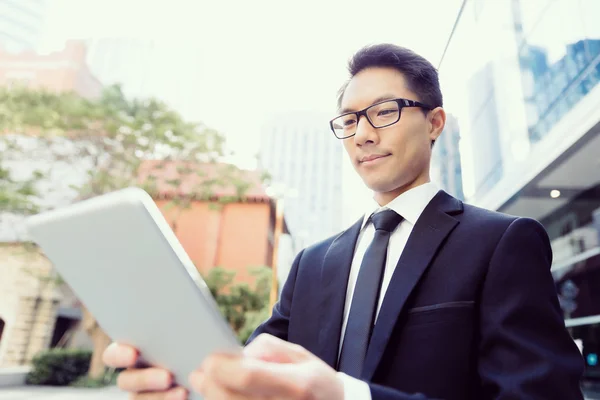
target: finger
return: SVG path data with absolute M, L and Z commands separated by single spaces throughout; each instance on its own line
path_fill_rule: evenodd
M 194 371 L 188 376 L 188 380 L 191 385 L 196 392 L 202 393 L 205 381 L 206 375 L 206 367 L 213 368 L 210 365 L 214 363 L 220 363 L 222 359 L 241 359 L 243 356 L 228 354 L 227 353 L 219 354 L 217 353 L 212 355 L 205 359 L 200 368 Z
M 117 384 L 120 389 L 129 392 L 166 391 L 172 386 L 173 382 L 172 376 L 168 371 L 157 368 L 146 368 L 144 369 L 131 369 L 121 372 L 117 378 Z
M 260 334 L 257 338 L 244 348 L 244 354 L 247 356 L 267 361 L 281 363 L 291 363 L 306 360 L 310 355 L 310 353 L 299 345 L 293 344 L 282 340 L 274 336 L 266 334 Z
M 190 383 L 200 389 L 209 382 L 213 381 L 231 391 L 250 396 L 275 396 L 297 398 L 303 394 L 304 387 L 302 383 L 307 381 L 303 375 L 302 369 L 297 367 L 305 364 L 277 364 L 251 358 L 230 357 L 222 355 L 216 355 L 208 358 L 203 366 L 204 374 L 193 373 L 190 377 Z
M 133 347 L 116 343 L 113 343 L 107 347 L 103 354 L 103 360 L 104 364 L 110 367 L 115 368 L 128 368 L 133 367 L 136 363 L 138 359 L 139 355 L 138 351 Z
M 140 393 L 129 396 L 131 400 L 188 400 L 188 393 L 184 388 L 178 387 L 177 388 L 173 388 L 167 391 L 156 392 L 146 393 Z
M 205 400 L 249 400 L 257 398 L 253 396 L 236 392 L 221 385 L 216 381 L 212 380 L 205 380 L 204 374 L 200 371 L 196 371 L 190 375 L 190 382 L 192 389 L 203 396 Z
M 209 385 L 204 393 L 201 393 L 205 400 L 247 400 L 258 399 L 258 397 L 250 396 L 234 392 L 224 387 L 217 385 Z

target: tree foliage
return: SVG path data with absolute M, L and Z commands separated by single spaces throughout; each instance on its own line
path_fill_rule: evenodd
M 269 299 L 272 271 L 268 266 L 250 268 L 251 274 L 255 277 L 254 286 L 244 282 L 234 282 L 235 272 L 218 267 L 211 269 L 205 280 L 222 313 L 237 334 L 241 342 L 245 343 L 250 335 L 260 323 L 264 321 L 269 315 Z
M 0 150 L 0 212 L 8 212 L 22 214 L 32 214 L 37 212 L 39 208 L 30 198 L 36 195 L 35 183 L 41 176 L 39 173 L 27 180 L 21 181 L 13 179 L 11 172 L 8 168 L 3 167 L 1 162 L 2 158 L 2 150 Z
M 234 166 L 216 163 L 226 154 L 225 141 L 220 133 L 201 124 L 188 122 L 166 104 L 156 99 L 127 99 L 119 85 L 106 87 L 99 99 L 86 99 L 74 93 L 59 93 L 22 87 L 0 88 L 0 205 L 0 210 L 18 213 L 34 213 L 39 211 L 38 200 L 45 195 L 38 190 L 38 183 L 49 176 L 50 170 L 35 171 L 28 178 L 18 180 L 11 176 L 8 163 L 29 160 L 32 156 L 23 144 L 23 138 L 34 142 L 48 167 L 60 162 L 73 166 L 74 172 L 84 175 L 83 184 L 75 187 L 78 199 L 85 199 L 133 185 L 140 186 L 154 196 L 159 187 L 172 193 L 170 206 L 182 210 L 190 206 L 192 200 L 214 200 L 214 192 L 225 186 L 235 188 L 231 195 L 219 198 L 217 204 L 238 201 L 250 186 L 239 169 Z M 260 311 L 268 301 L 270 270 L 258 273 L 255 289 L 243 284 L 232 284 L 233 277 L 216 268 L 209 277 L 216 298 L 223 312 L 237 332 L 247 331 L 248 321 L 246 314 Z M 100 342 L 106 342 L 98 325 L 88 315 L 86 327 L 91 336 L 98 336 Z M 177 173 L 161 179 L 161 170 L 169 163 L 177 163 Z M 140 169 L 150 160 L 159 160 L 149 172 Z M 90 377 L 104 372 L 99 364 L 90 368 Z M 174 230 L 179 213 L 170 213 Z M 96 348 L 93 360 L 99 360 L 98 353 L 104 349 Z M 210 166 L 209 172 L 202 166 Z
M 176 112 L 157 99 L 127 100 L 119 86 L 112 86 L 105 89 L 101 98 L 96 100 L 85 99 L 72 93 L 55 93 L 24 88 L 0 89 L 0 131 L 6 134 L 34 136 L 42 147 L 53 147 L 49 162 L 86 160 L 88 177 L 84 186 L 78 188 L 81 198 L 91 197 L 134 184 L 146 185 L 148 190 L 152 189 L 152 182 L 138 182 L 138 169 L 144 160 L 153 159 L 184 161 L 201 164 L 214 163 L 225 154 L 224 139 L 221 134 L 200 124 L 187 122 Z M 205 192 L 216 184 L 231 183 L 235 167 L 223 166 L 218 175 L 201 183 L 196 190 Z M 180 178 L 167 183 L 177 187 L 189 174 L 202 174 L 201 170 L 193 168 L 182 169 Z M 19 156 L 14 144 L 9 154 Z

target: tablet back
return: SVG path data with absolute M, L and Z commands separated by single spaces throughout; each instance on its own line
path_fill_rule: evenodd
M 99 324 L 113 340 L 130 344 L 139 349 L 145 361 L 170 370 L 179 384 L 186 387 L 189 373 L 198 367 L 207 355 L 216 350 L 239 350 L 241 346 L 233 332 L 222 316 L 209 290 L 152 199 L 145 191 L 135 188 L 128 188 L 74 204 L 70 206 L 30 217 L 27 222 L 28 232 L 82 302 L 96 318 Z

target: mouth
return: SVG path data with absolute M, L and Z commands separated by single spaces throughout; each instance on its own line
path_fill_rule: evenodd
M 373 155 L 365 156 L 359 159 L 359 164 L 368 165 L 373 164 L 389 156 L 391 154 L 380 154 L 378 155 Z

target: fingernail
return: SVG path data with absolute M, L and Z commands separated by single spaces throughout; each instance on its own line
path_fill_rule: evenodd
M 165 373 L 163 377 L 165 383 L 169 386 L 173 385 L 174 379 L 174 378 L 171 372 L 165 371 Z
M 103 357 L 103 362 L 106 364 L 111 364 L 111 367 L 114 362 L 115 354 L 115 349 L 116 345 L 115 343 L 111 343 L 106 349 L 104 352 Z

